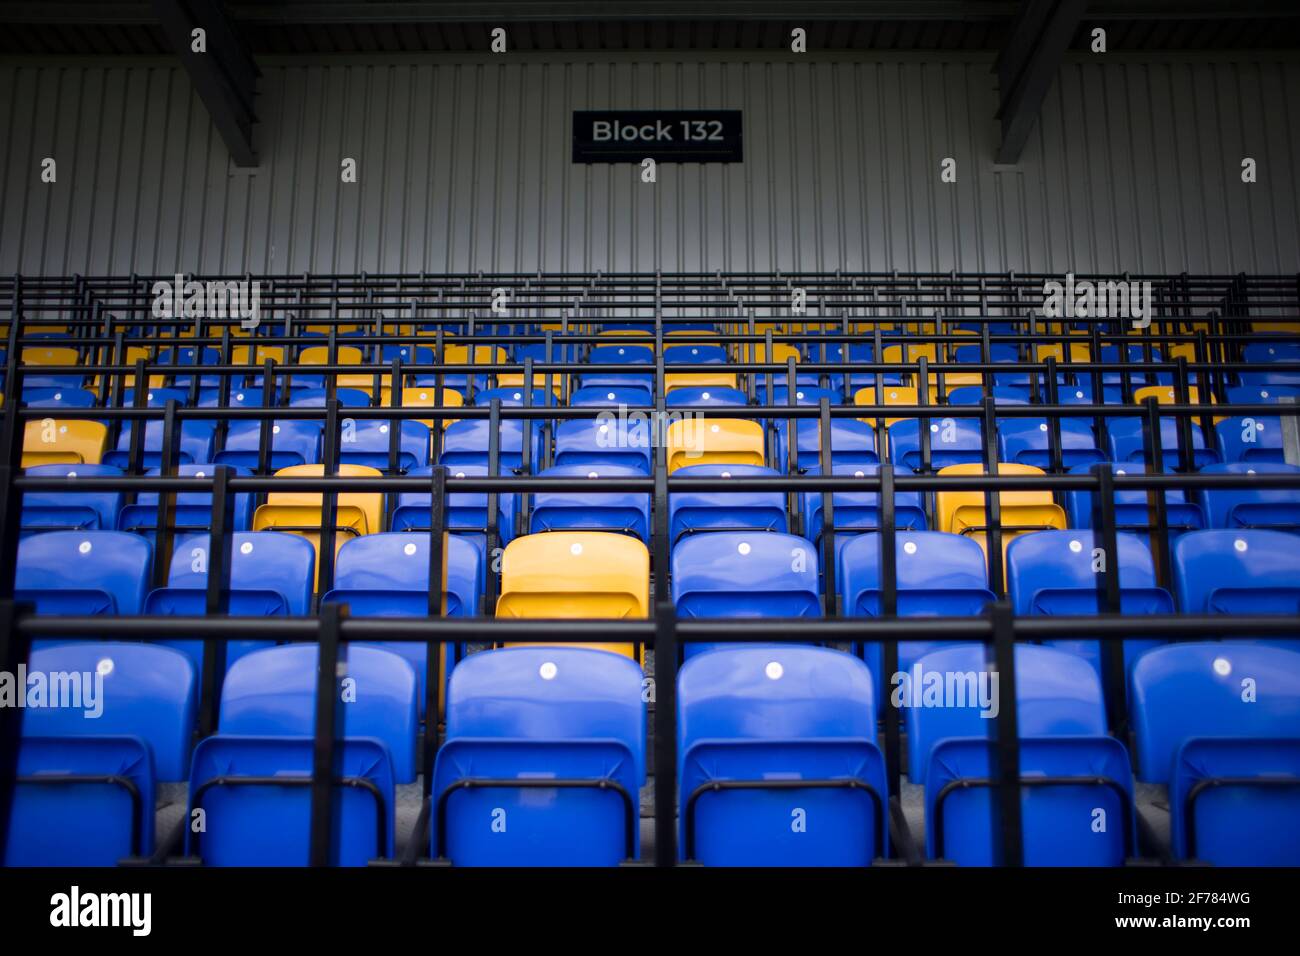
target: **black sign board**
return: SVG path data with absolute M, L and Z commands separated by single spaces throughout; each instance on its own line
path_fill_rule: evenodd
M 573 115 L 573 163 L 638 163 L 649 157 L 657 162 L 696 163 L 730 163 L 742 161 L 742 113 L 738 110 L 697 110 L 675 111 L 646 110 L 642 111 L 575 111 Z

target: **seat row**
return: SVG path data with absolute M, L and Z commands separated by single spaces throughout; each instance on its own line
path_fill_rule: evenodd
M 308 860 L 317 648 L 306 643 L 250 652 L 232 667 L 223 686 L 218 730 L 189 751 L 197 679 L 186 656 L 150 644 L 76 643 L 36 651 L 29 664 L 34 674 L 98 676 L 102 711 L 94 727 L 73 707 L 34 707 L 25 713 L 5 865 L 109 865 L 159 852 L 154 810 L 161 782 L 186 781 L 184 826 L 183 852 L 209 865 L 304 865 Z M 717 648 L 691 657 L 679 672 L 677 721 L 679 858 L 711 865 L 867 865 L 890 853 L 890 787 L 875 730 L 879 682 L 862 660 L 840 651 L 794 645 Z M 640 669 L 620 656 L 586 648 L 527 647 L 473 653 L 450 680 L 446 731 L 426 796 L 428 827 L 403 836 L 430 855 L 458 865 L 616 865 L 641 854 L 637 793 L 646 780 L 646 718 Z M 1300 653 L 1234 642 L 1177 644 L 1149 651 L 1131 671 L 1138 780 L 1167 788 L 1173 856 L 1224 865 L 1300 864 Z M 1057 649 L 1021 644 L 1015 652 L 1025 862 L 1030 865 L 1118 865 L 1139 853 L 1133 771 L 1126 746 L 1107 733 L 1099 680 L 1085 663 Z M 908 736 L 910 780 L 925 789 L 925 856 L 971 866 L 998 861 L 991 802 L 992 730 L 1001 699 L 981 645 L 958 644 L 929 652 L 896 681 L 891 702 L 902 709 Z M 381 647 L 353 646 L 345 650 L 346 676 L 366 691 L 343 704 L 343 741 L 336 747 L 332 864 L 356 866 L 397 854 L 396 787 L 416 782 L 416 676 L 408 661 Z

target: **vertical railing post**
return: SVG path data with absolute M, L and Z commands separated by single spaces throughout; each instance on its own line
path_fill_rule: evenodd
M 671 602 L 661 598 L 655 605 L 655 693 L 654 737 L 655 866 L 670 867 L 677 862 L 677 841 L 676 692 L 678 648 L 675 610 Z
M 1023 843 L 1020 783 L 1020 770 L 1013 614 L 1010 605 L 1002 600 L 988 606 L 987 614 L 992 627 L 991 680 L 996 676 L 998 701 L 997 726 L 990 777 L 995 783 L 995 799 L 991 800 L 993 833 L 998 835 L 999 865 L 1017 867 L 1023 866 Z

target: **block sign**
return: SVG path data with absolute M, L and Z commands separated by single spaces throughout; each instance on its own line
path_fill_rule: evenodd
M 742 113 L 738 110 L 711 110 L 649 111 L 575 111 L 573 115 L 573 163 L 639 163 L 648 157 L 659 163 L 737 163 L 742 161 Z

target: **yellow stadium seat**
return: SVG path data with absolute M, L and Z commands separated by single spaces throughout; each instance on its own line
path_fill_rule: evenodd
M 374 378 L 373 374 L 341 374 L 336 377 L 336 387 L 353 388 L 364 392 L 368 395 L 372 394 Z M 303 349 L 297 361 L 298 365 L 329 365 L 329 346 L 314 346 Z M 336 346 L 336 361 L 332 364 L 343 365 L 361 365 L 364 360 L 362 350 L 354 346 Z
M 791 358 L 798 364 L 801 358 L 798 349 L 791 345 L 783 343 L 773 343 L 771 358 L 768 358 L 766 342 L 757 343 L 746 343 L 739 345 L 742 362 L 750 363 L 751 345 L 753 349 L 753 363 L 774 363 L 786 365 Z
M 649 552 L 637 538 L 608 532 L 564 532 L 533 533 L 514 539 L 505 549 L 501 564 L 502 589 L 495 615 L 502 618 L 607 619 L 644 618 L 649 616 Z M 624 643 L 582 645 L 635 657 L 632 645 Z
M 315 492 L 269 492 L 265 503 L 255 510 L 252 530 L 277 530 L 297 534 L 308 539 L 319 554 L 323 495 Z M 337 495 L 335 527 L 335 552 L 349 538 L 382 531 L 383 497 L 381 493 L 361 492 L 344 492 Z M 276 477 L 320 477 L 324 472 L 323 464 L 303 464 L 280 469 L 275 473 Z M 343 477 L 379 477 L 383 473 L 371 467 L 352 464 L 340 464 L 339 475 Z
M 691 418 L 673 422 L 667 430 L 667 463 L 669 475 L 680 467 L 698 464 L 747 464 L 760 466 L 765 464 L 763 427 L 756 421 L 735 419 L 707 418 Z
M 21 467 L 45 464 L 100 464 L 105 450 L 108 429 L 103 423 L 93 421 L 46 418 L 26 421 L 21 462 Z
M 469 346 L 444 343 L 444 363 L 450 365 L 505 365 L 510 363 L 509 355 L 506 349 L 500 346 L 482 345 Z M 471 360 L 471 349 L 473 356 Z
M 883 389 L 884 393 L 884 405 L 915 406 L 919 404 L 918 389 L 914 386 L 907 386 L 885 385 Z M 873 387 L 860 388 L 855 394 L 854 399 L 855 404 L 868 406 L 876 404 L 875 391 Z M 888 427 L 903 419 L 895 418 L 886 418 L 884 424 Z M 861 419 L 869 424 L 874 424 L 874 419 Z
M 908 343 L 906 347 L 907 351 L 905 359 L 902 345 L 889 345 L 882 350 L 883 362 L 887 364 L 913 364 L 921 357 L 925 357 L 929 363 L 936 363 L 937 359 L 937 345 L 933 343 Z
M 1035 361 L 1040 363 L 1045 362 L 1048 357 L 1054 357 L 1058 363 L 1063 363 L 1065 352 L 1063 343 L 1037 345 L 1035 353 Z M 1070 363 L 1087 363 L 1091 361 L 1091 352 L 1089 344 L 1082 342 L 1070 342 Z
M 665 389 L 666 393 L 680 387 L 701 387 L 738 388 L 737 374 L 718 371 L 706 372 L 695 372 L 676 371 L 671 373 L 665 372 Z M 710 366 L 685 366 L 695 368 L 707 368 Z M 684 366 L 672 366 L 677 369 Z
M 231 354 L 231 365 L 250 365 L 262 366 L 267 359 L 278 365 L 285 363 L 285 346 L 256 345 L 258 346 L 241 345 L 232 347 Z
M 71 366 L 78 365 L 80 356 L 77 349 L 64 347 L 27 346 L 20 351 L 20 364 L 26 366 Z
M 1158 404 L 1174 404 L 1176 399 L 1176 391 L 1174 386 L 1164 385 L 1143 386 L 1133 391 L 1133 403 L 1141 404 L 1148 398 L 1155 398 Z M 1188 394 L 1188 404 L 1199 404 L 1198 391 L 1196 385 L 1189 385 L 1187 390 Z
M 438 407 L 436 400 L 437 390 L 432 386 L 403 386 L 401 407 L 407 408 L 428 407 Z M 462 394 L 458 391 L 444 386 L 442 393 L 442 407 L 463 407 L 464 401 Z M 392 388 L 385 383 L 381 388 L 381 405 L 392 406 Z M 414 419 L 433 429 L 435 426 L 435 419 Z M 452 420 L 445 420 L 444 428 Z
M 1055 504 L 1050 491 L 1005 491 L 999 493 L 1004 559 L 1007 544 L 1020 534 L 1038 530 L 1066 528 L 1066 516 L 1061 507 Z M 936 510 L 938 530 L 970 536 L 987 552 L 986 538 L 987 518 L 985 511 L 985 494 L 981 491 L 954 490 L 936 492 Z M 1044 475 L 1043 469 L 1018 463 L 998 463 L 999 476 L 1028 475 Z M 984 467 L 980 462 L 947 466 L 939 470 L 939 476 L 985 474 Z

